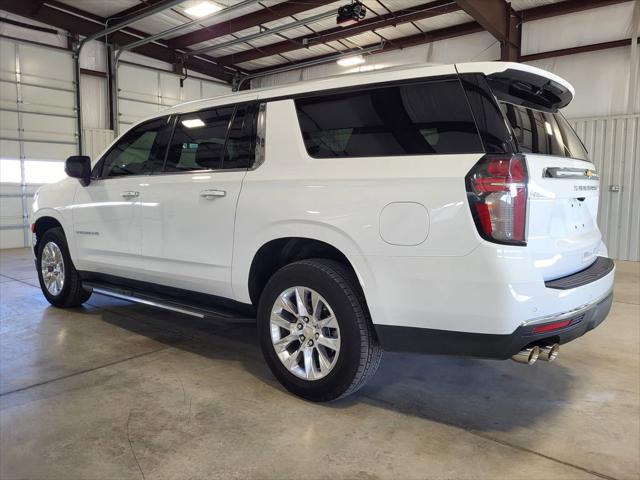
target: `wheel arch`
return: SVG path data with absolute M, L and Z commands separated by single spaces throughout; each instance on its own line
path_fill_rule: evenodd
M 344 253 L 335 246 L 320 240 L 304 237 L 279 237 L 263 243 L 257 250 L 254 255 L 249 269 L 247 285 L 250 301 L 257 306 L 261 294 L 269 279 L 277 270 L 288 264 L 301 260 L 313 258 L 323 258 L 337 261 L 344 265 L 352 271 L 360 283 L 360 277 L 355 267 Z
M 37 251 L 38 244 L 44 233 L 49 229 L 59 227 L 64 231 L 67 237 L 63 224 L 62 218 L 53 210 L 38 211 L 38 216 L 32 220 L 32 225 L 31 227 L 32 231 L 35 235 L 35 240 L 33 247 L 34 252 Z

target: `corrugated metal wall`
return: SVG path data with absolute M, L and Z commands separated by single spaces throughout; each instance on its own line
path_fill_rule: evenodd
M 609 250 L 609 255 L 614 258 L 624 260 L 640 261 L 640 114 L 569 120 L 587 148 L 591 158 L 600 174 L 601 188 L 598 222 Z

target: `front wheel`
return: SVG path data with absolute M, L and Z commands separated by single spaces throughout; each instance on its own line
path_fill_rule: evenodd
M 81 280 L 71 260 L 64 232 L 61 228 L 57 227 L 46 231 L 39 240 L 36 255 L 36 262 L 41 289 L 48 302 L 57 307 L 72 307 L 80 305 L 89 299 L 91 292 L 83 289 Z
M 263 354 L 269 367 L 283 386 L 293 393 L 311 401 L 329 401 L 349 395 L 359 389 L 376 371 L 380 362 L 382 351 L 377 341 L 363 296 L 354 274 L 341 263 L 321 258 L 296 262 L 284 267 L 273 275 L 262 294 L 258 310 L 258 326 Z

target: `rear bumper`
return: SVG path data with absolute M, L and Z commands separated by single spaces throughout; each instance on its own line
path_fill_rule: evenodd
M 601 299 L 571 311 L 523 323 L 513 333 L 504 335 L 494 334 L 471 333 L 433 329 L 384 325 L 379 324 L 375 326 L 378 337 L 383 349 L 387 351 L 395 351 L 468 356 L 501 359 L 507 359 L 529 345 L 550 345 L 556 343 L 564 344 L 578 338 L 599 325 L 606 317 L 610 311 L 614 294 L 610 292 Z M 534 335 L 533 330 L 536 325 L 555 322 L 560 320 L 572 320 L 567 327 L 549 332 Z

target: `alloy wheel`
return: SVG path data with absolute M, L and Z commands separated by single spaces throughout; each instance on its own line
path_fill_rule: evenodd
M 64 286 L 65 271 L 64 262 L 61 250 L 57 244 L 53 242 L 48 242 L 43 249 L 41 257 L 41 268 L 42 278 L 47 289 L 50 294 L 56 296 L 60 294 Z
M 341 340 L 340 329 L 333 310 L 327 301 L 316 291 L 308 287 L 296 286 L 288 289 L 281 293 L 276 300 L 271 310 L 270 322 L 271 340 L 276 353 L 283 365 L 294 375 L 305 380 L 318 380 L 324 378 L 334 368 L 339 356 Z

